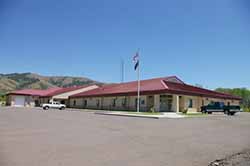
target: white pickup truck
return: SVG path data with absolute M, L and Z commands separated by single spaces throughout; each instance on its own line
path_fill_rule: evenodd
M 49 110 L 47 109 L 52 108 L 62 110 L 66 108 L 66 105 L 58 103 L 59 102 L 51 102 L 47 104 L 42 104 L 42 108 L 45 110 Z

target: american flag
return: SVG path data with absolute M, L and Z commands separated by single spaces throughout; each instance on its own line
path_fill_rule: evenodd
M 133 62 L 135 63 L 134 70 L 138 70 L 137 69 L 139 66 L 139 53 L 137 52 L 135 56 L 133 58 Z

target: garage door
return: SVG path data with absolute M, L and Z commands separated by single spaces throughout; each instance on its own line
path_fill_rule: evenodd
M 15 102 L 14 106 L 19 107 L 23 107 L 25 102 L 25 97 L 23 96 L 15 96 L 14 102 Z

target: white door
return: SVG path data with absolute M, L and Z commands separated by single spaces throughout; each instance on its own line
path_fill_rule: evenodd
M 23 107 L 25 103 L 25 97 L 23 96 L 15 96 L 14 102 L 14 106 L 17 107 Z

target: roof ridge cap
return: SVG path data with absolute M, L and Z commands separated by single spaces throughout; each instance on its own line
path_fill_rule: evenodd
M 168 81 L 169 79 L 174 78 L 182 84 L 185 84 L 185 82 L 175 75 L 171 75 L 173 76 L 163 77 L 164 80 L 170 82 L 174 82 L 172 81 Z
M 165 89 L 169 89 L 169 88 L 166 84 L 164 78 L 163 80 L 162 78 L 161 83 L 164 87 Z

